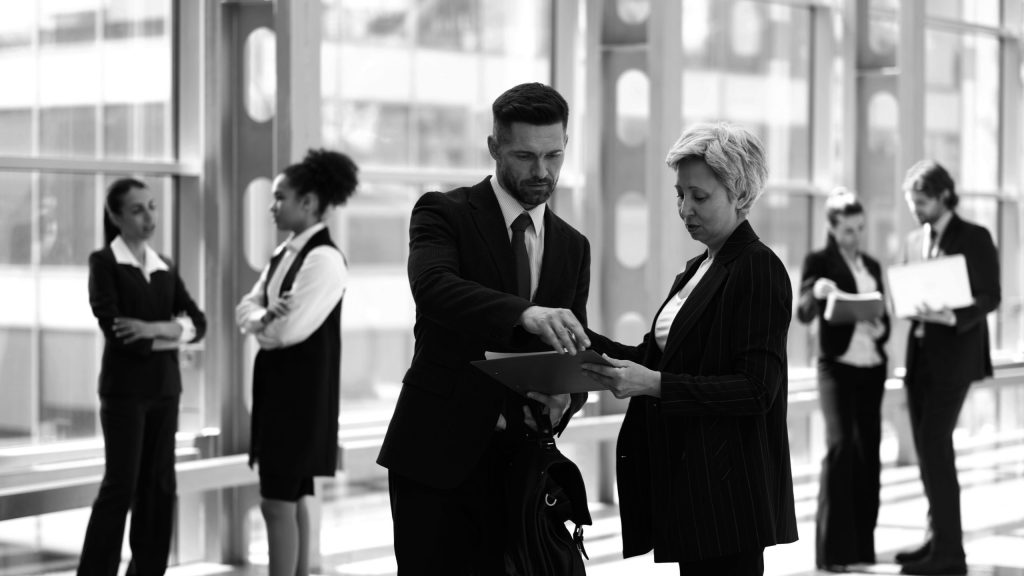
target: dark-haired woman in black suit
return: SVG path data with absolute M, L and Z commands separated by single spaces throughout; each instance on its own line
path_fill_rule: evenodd
M 263 516 L 267 524 L 270 576 L 290 576 L 309 573 L 309 543 L 312 537 L 305 497 L 314 495 L 313 476 L 334 476 L 337 463 L 337 439 L 340 389 L 341 333 L 340 313 L 348 276 L 345 258 L 333 242 L 323 221 L 328 207 L 343 204 L 357 187 L 357 167 L 345 154 L 326 150 L 310 150 L 302 162 L 289 166 L 274 179 L 271 212 L 278 229 L 292 233 L 277 249 L 253 288 L 236 307 L 236 323 L 243 332 L 254 335 L 260 345 L 253 371 L 253 399 L 249 463 L 258 463 Z
M 78 571 L 81 576 L 115 575 L 118 569 L 127 511 L 133 511 L 129 538 L 132 555 L 127 574 L 158 575 L 165 573 L 171 539 L 176 488 L 174 455 L 181 384 L 177 350 L 179 343 L 198 341 L 205 333 L 206 319 L 189 294 L 172 263 L 147 245 L 155 230 L 157 205 L 150 190 L 140 181 L 128 178 L 112 182 L 106 197 L 104 226 L 107 246 L 89 256 L 89 294 L 91 307 L 105 338 L 99 382 L 100 416 L 105 445 L 105 474 L 89 520 Z
M 844 572 L 846 565 L 875 562 L 874 534 L 879 506 L 880 472 L 881 406 L 886 376 L 886 355 L 884 346 L 889 334 L 890 319 L 885 312 L 877 319 L 849 324 L 832 324 L 824 319 L 825 304 L 831 292 L 863 293 L 883 290 L 880 264 L 859 249 L 866 224 L 863 208 L 851 192 L 839 188 L 826 201 L 826 214 L 829 224 L 827 247 L 808 255 L 803 263 L 798 319 L 806 324 L 818 318 L 818 382 L 820 403 L 826 426 L 827 453 L 822 463 L 816 530 L 816 563 L 819 569 Z

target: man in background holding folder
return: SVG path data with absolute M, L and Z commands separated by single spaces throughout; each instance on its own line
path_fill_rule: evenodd
M 952 435 L 971 382 L 993 375 L 986 315 L 997 308 L 1001 300 L 998 255 L 989 232 L 984 227 L 963 220 L 954 212 L 958 201 L 952 178 L 942 166 L 932 160 L 923 160 L 912 166 L 905 177 L 903 188 L 908 206 L 922 226 L 908 235 L 903 258 L 904 263 L 957 254 L 964 255 L 974 304 L 963 308 L 934 310 L 924 305 L 913 319 L 907 346 L 905 387 L 922 482 L 929 505 L 929 536 L 920 548 L 895 555 L 905 574 L 966 574 L 966 563 L 962 540 L 959 487 L 956 471 Z
M 553 349 L 573 354 L 590 346 L 585 331 L 591 253 L 587 239 L 553 213 L 546 203 L 556 188 L 567 139 L 568 104 L 556 90 L 535 82 L 512 87 L 493 102 L 493 133 L 486 139 L 496 173 L 471 187 L 424 194 L 411 212 L 408 278 L 416 304 L 415 351 L 377 462 L 388 469 L 398 574 L 504 574 L 504 487 L 508 456 L 525 428 L 536 425 L 526 413 L 525 400 L 469 364 L 489 350 L 526 352 Z M 586 400 L 586 394 L 537 396 L 557 434 Z

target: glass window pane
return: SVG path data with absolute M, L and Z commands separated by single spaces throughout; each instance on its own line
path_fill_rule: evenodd
M 98 420 L 98 400 L 95 381 L 83 381 L 83 375 L 99 375 L 99 358 L 95 351 L 102 346 L 103 338 L 95 332 L 56 328 L 41 330 L 39 357 L 39 376 L 40 382 L 39 405 L 40 437 L 46 439 L 59 439 L 63 440 L 98 436 L 101 432 Z M 82 295 L 67 295 L 80 300 Z
M 1000 23 L 1000 6 L 1001 0 L 928 0 L 923 3 L 926 9 L 926 16 L 997 27 Z
M 273 118 L 276 113 L 277 80 L 276 73 L 276 33 L 264 26 L 251 31 L 245 41 L 243 74 L 245 89 L 244 105 L 248 114 L 255 122 L 265 122 Z
M 34 2 L 9 2 L 4 5 L 4 16 L 0 21 L 0 50 L 19 47 L 24 48 L 31 45 L 34 32 L 37 27 L 36 20 L 38 12 Z
M 929 30 L 926 35 L 925 155 L 942 163 L 950 172 L 960 190 L 976 192 L 994 192 L 998 190 L 998 168 L 1000 125 L 999 106 L 999 46 L 997 38 L 978 34 L 959 34 L 950 32 Z
M 765 243 L 770 246 L 783 263 L 789 273 L 794 292 L 798 291 L 802 263 L 811 246 L 809 215 L 811 197 L 776 189 L 768 189 L 749 212 L 749 220 L 754 230 Z M 788 342 L 788 361 L 791 366 L 808 366 L 811 362 L 811 356 L 816 348 L 810 344 L 808 325 L 793 321 L 790 326 Z M 818 214 L 810 215 L 812 219 L 821 218 Z
M 31 250 L 33 234 L 32 175 L 27 172 L 0 172 L 0 266 L 9 264 L 26 265 L 31 262 L 32 255 Z
M 768 151 L 770 176 L 775 181 L 810 179 L 810 11 L 804 8 L 738 0 L 719 1 L 703 0 L 684 0 L 682 22 L 684 55 L 682 77 L 683 105 L 682 114 L 684 126 L 703 121 L 731 121 L 751 129 L 761 137 Z
M 39 202 L 37 208 L 37 226 L 36 237 L 39 248 L 39 262 L 46 265 L 81 266 L 87 262 L 89 253 L 99 247 L 97 240 L 102 233 L 97 206 L 103 202 L 102 195 L 96 193 L 96 178 L 92 175 L 54 173 L 40 174 L 39 183 Z
M 327 0 L 323 1 L 322 88 L 323 144 L 349 154 L 369 176 L 361 179 L 360 192 L 330 218 L 330 229 L 352 267 L 343 316 L 344 349 L 341 421 L 389 417 L 412 352 L 412 328 L 415 312 L 405 267 L 408 253 L 408 216 L 416 199 L 426 190 L 445 190 L 453 185 L 428 175 L 419 180 L 408 175 L 435 173 L 439 170 L 470 170 L 482 177 L 494 169 L 485 144 L 491 129 L 491 103 L 508 87 L 527 81 L 551 83 L 552 0 L 439 0 Z
M 408 213 L 400 210 L 390 210 L 385 214 L 366 213 L 368 214 L 353 213 L 349 221 L 349 227 L 347 231 L 349 262 L 354 265 L 381 265 L 404 266 L 407 256 L 406 243 L 399 243 L 390 240 L 397 238 L 406 238 L 408 234 Z
M 12 326 L 10 321 L 3 321 L 0 327 L 0 378 L 4 383 L 4 401 L 0 403 L 0 445 L 6 445 L 22 443 L 32 438 L 34 425 L 33 418 L 33 388 L 29 385 L 32 381 L 32 365 L 24 360 L 32 357 L 32 330 L 25 326 Z
M 419 4 L 404 0 L 371 3 L 365 0 L 331 0 L 325 3 L 322 57 L 324 109 L 324 144 L 347 151 L 359 164 L 472 168 L 489 167 L 489 156 L 478 153 L 490 131 L 490 106 L 494 98 L 508 87 L 526 81 L 550 82 L 550 34 L 552 5 L 550 0 L 530 0 L 511 4 L 496 0 L 450 0 Z
M 1024 265 L 1024 255 L 1017 239 L 1021 238 L 1020 206 L 1018 202 L 1001 202 L 999 213 L 1001 219 L 1000 236 L 996 240 L 1000 255 L 1002 286 L 1002 300 L 999 311 L 1001 329 L 994 343 L 998 349 L 1017 354 L 1024 348 L 1024 289 L 1019 282 L 1010 281 L 1006 279 L 1021 278 Z
M 0 28 L 0 77 L 20 79 L 16 82 L 8 82 L 0 93 L 0 120 L 5 128 L 0 135 L 0 153 L 16 155 L 50 155 L 91 158 L 136 159 L 172 159 L 172 85 L 171 0 L 41 0 L 37 2 L 16 2 L 11 5 L 26 6 L 32 10 L 6 8 Z
M 0 402 L 0 442 L 11 444 L 33 444 L 98 436 L 96 391 L 103 340 L 88 302 L 88 254 L 102 246 L 102 210 L 107 183 L 123 175 L 62 173 L 0 172 L 0 282 L 5 296 L 0 300 L 0 380 L 3 384 L 4 402 Z M 145 178 L 158 205 L 157 233 L 150 245 L 167 256 L 173 244 L 173 181 L 169 178 Z
M 32 114 L 30 109 L 9 109 L 0 111 L 0 154 L 11 155 L 27 155 L 31 153 L 32 145 Z
M 997 235 L 999 230 L 999 206 L 998 202 L 995 198 L 964 195 L 960 197 L 957 207 L 957 213 L 964 218 L 986 228 L 992 236 L 994 242 L 999 243 L 999 239 Z

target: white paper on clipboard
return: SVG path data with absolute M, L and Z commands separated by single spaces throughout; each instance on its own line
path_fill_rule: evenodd
M 924 304 L 935 310 L 944 308 L 955 309 L 962 308 L 973 304 L 965 258 L 961 253 L 907 264 L 892 266 L 886 270 L 895 317 L 904 318 L 915 315 L 919 305 Z

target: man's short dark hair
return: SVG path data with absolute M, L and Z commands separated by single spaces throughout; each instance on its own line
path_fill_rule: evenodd
M 500 140 L 498 132 L 516 122 L 539 126 L 545 126 L 560 122 L 566 129 L 569 115 L 568 103 L 555 89 L 540 83 L 523 83 L 507 90 L 494 101 L 492 108 L 495 137 Z
M 934 160 L 921 160 L 912 166 L 907 173 L 903 185 L 904 191 L 918 191 L 931 198 L 941 198 L 943 191 L 948 190 L 949 194 L 945 197 L 944 202 L 947 208 L 954 209 L 958 203 L 958 197 L 955 191 L 955 183 L 944 167 Z

